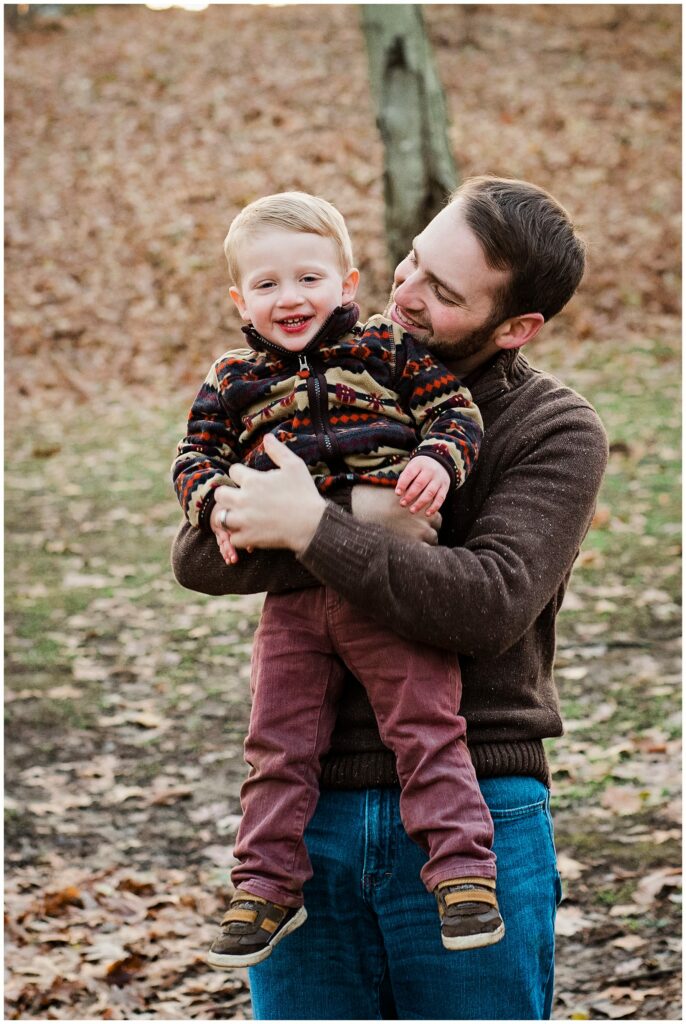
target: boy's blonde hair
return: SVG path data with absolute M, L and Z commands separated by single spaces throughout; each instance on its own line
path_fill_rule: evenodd
M 257 234 L 264 226 L 296 232 L 311 233 L 332 239 L 336 247 L 340 271 L 345 275 L 353 266 L 352 246 L 344 219 L 340 212 L 328 201 L 303 192 L 291 191 L 262 197 L 247 205 L 234 219 L 224 241 L 224 249 L 232 282 L 237 286 L 240 282 L 240 271 L 237 252 L 239 239 Z

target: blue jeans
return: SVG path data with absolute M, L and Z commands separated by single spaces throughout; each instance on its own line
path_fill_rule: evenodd
M 375 1019 L 496 1020 L 548 1019 L 550 1015 L 553 989 L 555 912 L 560 895 L 547 788 L 535 779 L 522 776 L 481 780 L 480 785 L 494 820 L 499 902 L 506 929 L 505 939 L 493 946 L 470 951 L 446 951 L 441 944 L 436 900 L 424 887 L 419 876 L 427 854 L 405 834 L 399 811 L 399 789 L 384 788 L 355 791 L 323 791 L 305 836 L 315 875 L 304 887 L 308 922 L 276 947 L 271 957 L 249 971 L 254 1017 L 261 1020 L 371 1020 Z

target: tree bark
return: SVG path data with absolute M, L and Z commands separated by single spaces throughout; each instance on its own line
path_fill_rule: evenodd
M 384 183 L 385 217 L 389 258 L 394 268 L 411 247 L 412 240 L 442 208 L 448 195 L 458 186 L 458 175 L 448 138 L 448 123 L 445 99 L 425 27 L 420 5 L 362 4 L 361 8 L 362 24 L 368 51 L 370 82 L 377 108 L 377 122 L 384 145 Z

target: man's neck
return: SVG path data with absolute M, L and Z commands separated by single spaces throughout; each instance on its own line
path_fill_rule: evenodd
M 443 360 L 448 369 L 461 379 L 473 374 L 479 369 L 492 361 L 503 349 L 492 343 L 487 343 L 483 348 L 469 356 L 451 361 Z

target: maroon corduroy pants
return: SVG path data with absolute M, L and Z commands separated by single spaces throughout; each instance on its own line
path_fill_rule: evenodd
M 235 887 L 292 908 L 302 904 L 302 886 L 312 873 L 303 834 L 317 804 L 321 757 L 328 750 L 346 664 L 365 688 L 377 720 L 382 740 L 395 753 L 401 788 L 400 810 L 407 834 L 428 852 L 429 858 L 422 871 L 422 880 L 430 892 L 445 879 L 473 876 L 496 878 L 495 857 L 491 850 L 493 827 L 489 811 L 482 797 L 466 744 L 464 719 L 458 713 L 462 686 L 456 656 L 406 640 L 369 619 L 331 589 L 323 587 L 267 596 L 255 638 L 251 684 L 253 704 L 244 757 L 252 769 L 240 793 L 243 815 L 234 852 L 239 862 L 231 874 Z

